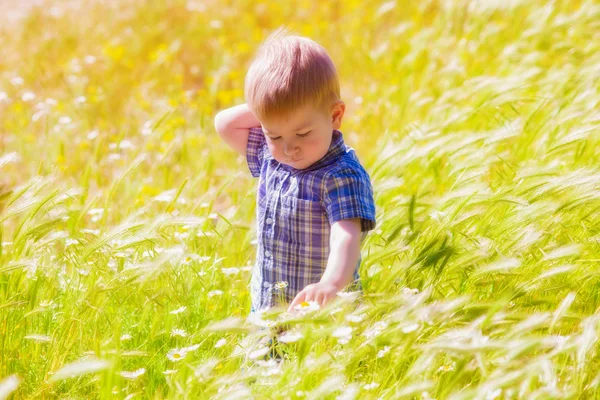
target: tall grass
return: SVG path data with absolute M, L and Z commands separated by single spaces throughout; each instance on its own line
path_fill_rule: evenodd
M 318 2 L 268 3 L 159 0 L 150 2 L 128 1 L 111 2 L 57 2 L 31 8 L 18 21 L 5 14 L 0 31 L 0 398 L 185 398 L 279 398 L 550 399 L 598 397 L 600 306 L 600 6 L 592 1 L 530 1 Z M 249 282 L 255 247 L 255 185 L 243 162 L 218 139 L 211 122 L 218 110 L 243 102 L 243 76 L 254 51 L 264 37 L 281 23 L 324 44 L 338 66 L 347 112 L 341 129 L 373 178 L 379 222 L 364 244 L 361 271 L 365 296 L 343 295 L 327 307 L 294 318 L 280 309 L 249 321 Z M 264 339 L 279 325 L 289 329 L 279 345 L 285 361 L 264 361 Z

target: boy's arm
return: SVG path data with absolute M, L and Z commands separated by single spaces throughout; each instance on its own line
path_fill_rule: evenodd
M 220 111 L 215 117 L 214 122 L 215 129 L 223 140 L 232 148 L 240 154 L 246 156 L 246 149 L 248 141 L 249 129 L 253 127 L 260 127 L 261 123 L 253 114 L 246 103 Z
M 326 269 L 320 281 L 331 283 L 340 291 L 346 287 L 353 279 L 354 272 L 360 256 L 361 234 L 361 222 L 359 218 L 342 220 L 335 223 L 331 226 L 330 237 L 330 251 Z
M 303 302 L 316 301 L 321 307 L 334 299 L 339 291 L 342 291 L 353 279 L 354 272 L 360 256 L 361 232 L 361 220 L 358 218 L 338 221 L 331 226 L 330 239 L 330 252 L 325 272 L 318 283 L 308 285 L 296 295 L 288 308 L 288 312 L 292 312 L 297 305 Z

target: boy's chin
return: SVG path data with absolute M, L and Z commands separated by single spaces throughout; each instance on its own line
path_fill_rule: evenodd
M 290 161 L 282 162 L 285 164 L 296 169 L 304 169 L 308 167 L 313 163 L 306 159 L 301 159 L 297 161 Z

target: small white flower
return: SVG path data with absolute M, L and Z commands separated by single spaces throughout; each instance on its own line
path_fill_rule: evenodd
M 356 298 L 360 293 L 359 291 L 355 291 L 353 292 L 336 292 L 337 296 L 341 297 L 341 298 L 350 300 Z
M 96 130 L 92 130 L 94 131 L 89 132 L 87 136 L 88 141 L 89 140 L 94 140 L 98 135 L 98 131 Z
M 407 333 L 413 332 L 419 328 L 419 324 L 414 323 L 403 327 L 402 330 L 402 332 Z
M 89 65 L 90 64 L 94 64 L 96 61 L 97 60 L 95 56 L 91 55 L 88 55 L 84 57 L 84 62 Z
M 70 246 L 74 245 L 79 244 L 79 241 L 75 239 L 68 238 L 65 242 L 65 246 Z
M 387 328 L 388 324 L 384 321 L 379 321 L 374 324 L 374 325 L 363 332 L 363 335 L 367 337 L 368 339 L 372 339 L 382 333 L 380 332 Z
M 424 390 L 421 394 L 421 400 L 436 400 L 430 396 L 429 392 L 425 391 Z
M 486 400 L 493 400 L 500 396 L 502 392 L 502 389 L 500 388 L 496 388 L 496 389 L 488 391 L 486 394 Z
M 405 295 L 410 296 L 415 295 L 419 293 L 419 290 L 415 288 L 413 289 L 405 287 L 405 288 L 402 289 L 402 293 Z
M 353 330 L 352 327 L 347 326 L 345 327 L 341 327 L 336 329 L 332 334 L 333 337 L 341 337 L 346 336 L 351 334 Z
M 357 323 L 360 322 L 365 319 L 365 314 L 360 314 L 356 315 L 348 315 L 346 316 L 346 320 Z
M 130 149 L 134 149 L 135 147 L 133 143 L 129 140 L 125 139 L 126 140 L 122 140 L 119 144 L 119 149 L 125 149 L 123 150 Z
M 59 118 L 59 123 L 65 125 L 70 124 L 72 121 L 73 120 L 69 117 L 67 116 L 63 116 Z
M 375 382 L 372 382 L 372 383 L 364 385 L 363 386 L 364 389 L 367 390 L 371 390 L 376 388 L 379 387 L 379 384 Z
M 258 366 L 269 368 L 277 367 L 279 364 L 276 360 L 272 359 L 267 359 L 269 360 L 257 360 L 256 362 Z
M 270 348 L 268 347 L 262 347 L 264 348 L 260 348 L 249 353 L 248 356 L 251 359 L 255 359 L 263 356 L 267 354 L 270 350 Z
M 17 76 L 13 78 L 9 81 L 15 86 L 18 86 L 23 85 L 24 81 L 22 77 Z
M 170 314 L 176 315 L 184 312 L 188 308 L 185 306 L 183 306 L 179 308 L 170 312 Z
M 74 101 L 78 104 L 82 104 L 86 102 L 87 100 L 88 99 L 84 96 L 79 96 L 77 97 L 76 97 Z
M 308 302 L 304 301 L 299 304 L 295 305 L 293 309 L 296 311 L 303 313 L 307 313 L 315 311 L 320 309 L 320 306 L 318 302 L 314 301 L 310 301 Z
M 168 369 L 163 372 L 164 375 L 170 375 L 175 373 L 179 370 L 175 369 Z
M 337 337 L 340 344 L 347 344 L 352 337 L 352 333 L 353 329 L 352 327 L 347 326 L 345 327 L 341 327 L 336 329 L 332 334 L 333 337 Z
M 220 20 L 216 19 L 209 21 L 209 25 L 210 27 L 215 29 L 219 29 L 223 27 L 223 22 Z
M 33 92 L 29 92 L 30 91 L 23 93 L 23 95 L 21 97 L 22 101 L 27 102 L 34 100 L 36 97 L 36 96 Z
M 125 341 L 133 339 L 131 338 L 133 337 L 129 334 L 123 334 L 122 336 L 121 334 L 120 341 Z
M 289 283 L 286 281 L 275 282 L 274 287 L 275 289 L 280 290 L 285 288 L 289 286 Z
M 218 296 L 222 295 L 223 293 L 223 291 L 219 290 L 212 290 L 214 291 L 210 291 L 208 294 L 209 297 Z
M 443 217 L 447 215 L 447 212 L 443 212 L 435 210 L 429 214 L 431 218 L 439 222 Z
M 173 329 L 171 332 L 171 337 L 178 336 L 182 337 L 186 337 L 187 335 L 187 333 L 182 329 Z
M 33 335 L 28 335 L 24 337 L 25 339 L 32 340 L 36 342 L 40 342 L 44 343 L 45 342 L 51 342 L 51 337 L 47 335 L 37 334 L 31 334 Z
M 141 128 L 141 133 L 143 136 L 147 136 L 151 134 L 152 133 L 152 129 L 153 121 L 150 120 L 145 122 L 142 129 Z
M 39 307 L 42 308 L 47 308 L 53 305 L 54 303 L 54 301 L 52 300 L 43 300 L 39 303 Z
M 172 361 L 175 362 L 179 361 L 185 358 L 185 357 L 187 353 L 184 349 L 178 349 L 177 348 L 170 350 L 167 354 L 167 358 Z
M 227 339 L 223 338 L 219 340 L 215 343 L 214 347 L 216 348 L 219 348 L 225 345 L 227 341 L 225 340 Z
M 377 358 L 381 358 L 385 356 L 389 351 L 390 350 L 390 346 L 385 346 L 383 349 L 378 352 L 377 357 Z
M 142 375 L 146 372 L 146 369 L 145 368 L 141 368 L 133 372 L 125 371 L 120 372 L 120 375 L 125 378 L 127 379 L 134 380 L 141 376 Z
M 90 215 L 100 215 L 104 213 L 105 211 L 105 209 L 103 208 L 93 208 L 88 211 L 89 216 Z
M 172 189 L 165 191 L 154 197 L 153 200 L 160 202 L 166 203 L 170 203 L 174 198 L 176 194 L 176 189 Z
M 230 275 L 234 275 L 238 273 L 239 273 L 239 268 L 234 267 L 232 268 L 221 268 L 222 272 L 226 275 L 228 276 Z
M 182 348 L 181 350 L 185 351 L 186 353 L 191 352 L 197 350 L 200 346 L 200 344 L 195 344 L 190 346 Z
M 445 372 L 454 371 L 454 365 L 452 364 L 448 365 L 446 365 L 440 366 L 437 370 L 437 372 Z
M 290 343 L 295 342 L 303 338 L 303 335 L 299 332 L 294 333 L 292 332 L 287 332 L 277 338 L 279 339 L 278 340 L 283 343 Z

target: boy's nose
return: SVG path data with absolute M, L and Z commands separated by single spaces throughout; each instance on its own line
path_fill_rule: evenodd
M 297 147 L 288 145 L 284 145 L 284 146 L 283 150 L 285 154 L 289 156 L 294 154 L 297 153 L 298 149 Z

